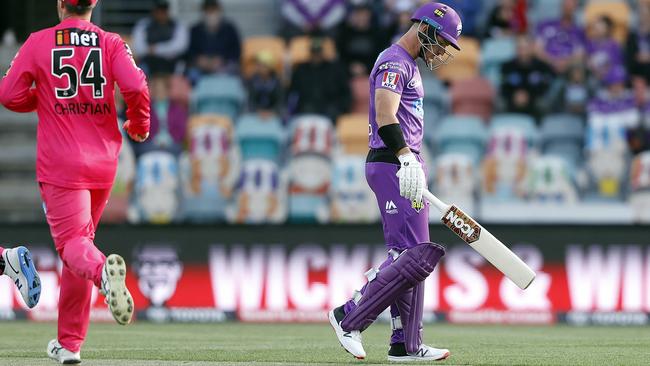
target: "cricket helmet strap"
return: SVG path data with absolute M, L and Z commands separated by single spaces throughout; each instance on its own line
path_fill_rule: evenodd
M 460 50 L 458 39 L 462 31 L 462 23 L 460 18 L 454 9 L 444 4 L 431 2 L 422 6 L 415 11 L 410 19 L 414 22 L 418 22 L 418 36 L 421 46 L 420 55 L 425 61 L 428 67 L 433 70 L 443 65 L 448 63 L 453 59 L 453 55 L 443 47 L 439 37 L 440 37 L 457 50 Z M 433 57 L 428 59 L 425 51 L 429 51 Z M 423 31 L 423 25 L 428 25 L 426 31 Z

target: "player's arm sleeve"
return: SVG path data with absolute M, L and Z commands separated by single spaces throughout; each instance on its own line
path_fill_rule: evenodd
M 31 112 L 35 110 L 37 106 L 37 99 L 35 89 L 32 88 L 35 78 L 31 52 L 30 51 L 31 44 L 30 37 L 21 48 L 15 57 L 0 84 L 0 103 L 10 110 L 17 112 Z
M 158 56 L 168 58 L 172 58 L 180 56 L 184 54 L 188 48 L 189 44 L 189 32 L 186 26 L 180 23 L 177 23 L 172 37 L 169 41 L 158 43 L 154 45 L 154 54 Z
M 126 116 L 130 123 L 130 132 L 140 135 L 144 135 L 149 132 L 150 122 L 150 97 L 145 74 L 136 64 L 128 47 L 124 41 L 117 37 L 115 43 L 115 47 L 111 61 L 113 75 L 127 106 Z
M 406 65 L 398 62 L 387 61 L 380 65 L 375 76 L 375 89 L 385 89 L 401 95 L 405 85 L 408 81 L 404 80 L 408 77 L 408 70 L 406 69 Z

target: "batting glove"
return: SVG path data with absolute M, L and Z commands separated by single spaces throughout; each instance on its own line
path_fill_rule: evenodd
M 123 125 L 123 128 L 127 133 L 131 139 L 137 142 L 143 142 L 148 138 L 149 134 L 148 132 L 144 135 L 135 134 L 130 131 L 130 121 L 127 120 Z
M 397 173 L 399 180 L 400 195 L 403 197 L 409 199 L 414 204 L 420 205 L 422 201 L 423 190 L 426 188 L 426 180 L 422 164 L 418 161 L 413 153 L 409 153 L 398 156 L 401 166 Z

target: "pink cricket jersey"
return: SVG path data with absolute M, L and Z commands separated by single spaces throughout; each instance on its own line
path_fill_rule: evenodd
M 90 22 L 75 18 L 67 18 L 56 26 L 31 34 L 14 59 L 10 68 L 0 83 L 0 101 L 6 108 L 18 112 L 29 112 L 36 110 L 38 115 L 36 168 L 38 181 L 70 189 L 103 189 L 112 187 L 115 175 L 122 139 L 118 126 L 114 97 L 114 86 L 116 82 L 127 105 L 127 117 L 131 122 L 132 132 L 142 135 L 148 132 L 150 123 L 150 100 L 145 75 L 136 65 L 129 48 L 117 34 L 106 32 Z

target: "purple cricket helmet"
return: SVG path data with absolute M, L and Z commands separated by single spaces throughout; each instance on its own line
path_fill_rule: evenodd
M 447 63 L 453 59 L 453 55 L 447 51 L 437 37 L 441 37 L 451 46 L 460 51 L 458 40 L 462 31 L 462 22 L 456 11 L 448 5 L 434 2 L 430 2 L 423 5 L 416 10 L 411 17 L 411 21 L 419 22 L 420 26 L 418 33 L 418 37 L 422 46 L 421 55 L 431 70 Z M 424 50 L 430 51 L 434 58 L 427 59 Z M 429 25 L 428 29 L 424 33 L 421 29 L 423 24 Z

